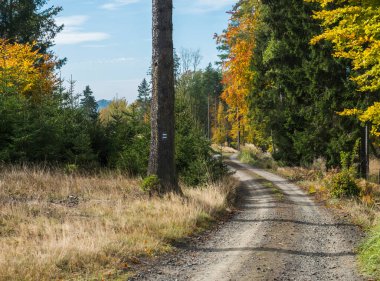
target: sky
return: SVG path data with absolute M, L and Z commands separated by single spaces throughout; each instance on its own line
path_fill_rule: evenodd
M 60 58 L 65 57 L 69 60 L 61 71 L 62 78 L 69 80 L 71 75 L 76 82 L 76 91 L 81 93 L 87 84 L 91 87 L 97 100 L 103 99 L 126 98 L 130 103 L 137 98 L 137 87 L 146 76 L 151 60 L 151 0 L 50 0 L 49 5 L 63 6 L 63 11 L 56 19 L 57 23 L 66 25 L 63 31 L 56 37 L 54 51 Z M 218 54 L 213 34 L 220 33 L 227 27 L 229 16 L 226 11 L 230 10 L 236 0 L 174 0 L 174 46 L 178 52 L 183 48 L 194 50 L 199 49 L 203 58 L 200 67 L 205 67 L 210 62 L 216 62 Z

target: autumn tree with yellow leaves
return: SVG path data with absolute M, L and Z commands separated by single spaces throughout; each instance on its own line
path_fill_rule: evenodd
M 322 34 L 314 37 L 311 41 L 312 45 L 324 40 L 332 41 L 334 48 L 334 57 L 349 59 L 352 63 L 352 68 L 351 79 L 358 85 L 358 91 L 364 94 L 370 93 L 375 94 L 380 91 L 380 2 L 376 0 L 309 0 L 321 4 L 322 10 L 315 12 L 314 18 L 321 20 L 321 24 L 324 29 Z M 375 102 L 364 109 L 355 108 L 346 110 L 340 115 L 357 115 L 360 121 L 372 123 L 373 127 L 372 133 L 380 137 L 380 103 Z
M 19 94 L 24 96 L 37 98 L 43 95 L 52 93 L 57 80 L 54 73 L 55 62 L 50 55 L 42 54 L 39 53 L 34 44 L 22 44 L 16 43 L 12 44 L 3 39 L 0 39 L 0 94 Z

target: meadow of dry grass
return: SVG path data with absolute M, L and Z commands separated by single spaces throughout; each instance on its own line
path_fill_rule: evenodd
M 119 174 L 109 173 L 93 176 L 70 175 L 39 169 L 14 167 L 0 169 L 0 280 L 116 280 L 129 274 L 131 264 L 138 262 L 141 257 L 153 256 L 170 250 L 172 241 L 185 237 L 199 230 L 210 220 L 228 208 L 228 197 L 237 185 L 233 179 L 227 179 L 220 183 L 211 184 L 197 189 L 184 189 L 185 199 L 171 194 L 163 198 L 149 197 L 139 189 L 140 181 Z

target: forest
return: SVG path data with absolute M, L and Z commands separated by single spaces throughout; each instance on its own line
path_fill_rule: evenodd
M 252 143 L 266 150 L 272 151 L 275 158 L 287 165 L 310 165 L 316 158 L 325 158 L 329 167 L 339 166 L 340 152 L 353 151 L 356 139 L 362 139 L 364 145 L 363 129 L 366 124 L 371 127 L 371 140 L 375 147 L 378 134 L 379 91 L 378 56 L 379 32 L 377 16 L 378 7 L 376 1 L 365 1 L 367 4 L 356 4 L 352 1 L 241 1 L 234 8 L 229 26 L 225 33 L 218 36 L 218 41 L 224 63 L 223 76 L 224 90 L 221 97 L 228 107 L 224 110 L 231 127 L 228 134 L 235 142 L 238 138 L 241 143 Z M 215 137 L 218 142 L 224 142 L 226 138 L 217 134 Z
M 231 12 L 231 20 L 225 32 L 216 36 L 220 57 L 219 67 L 214 68 L 211 64 L 205 69 L 198 69 L 201 57 L 199 51 L 182 49 L 175 57 L 177 149 L 177 164 L 180 172 L 188 155 L 199 155 L 198 162 L 206 159 L 208 140 L 221 144 L 227 144 L 236 147 L 249 143 L 273 153 L 274 158 L 285 165 L 309 166 L 318 158 L 325 158 L 329 167 L 340 166 L 340 152 L 351 152 L 357 140 L 364 139 L 366 125 L 370 127 L 372 148 L 375 153 L 378 133 L 379 92 L 378 75 L 378 31 L 373 8 L 360 8 L 352 4 L 333 9 L 330 1 L 292 1 L 272 2 L 240 1 Z M 60 7 L 39 11 L 44 2 L 38 2 L 22 8 L 30 19 L 11 17 L 16 12 L 6 5 L 1 7 L 4 18 L 1 25 L 2 72 L 1 77 L 1 109 L 0 160 L 6 163 L 45 162 L 57 165 L 73 165 L 88 169 L 103 167 L 120 168 L 134 175 L 143 175 L 146 171 L 150 132 L 149 123 L 151 88 L 150 73 L 138 88 L 139 98 L 129 105 L 124 100 L 114 100 L 108 108 L 99 111 L 90 86 L 78 95 L 72 78 L 67 86 L 55 73 L 66 60 L 60 59 L 51 51 L 54 37 L 64 27 L 55 25 L 53 19 L 60 11 Z M 197 152 L 184 151 L 184 145 L 196 140 L 203 140 L 185 147 L 193 147 Z M 26 27 L 31 20 L 36 28 Z
M 3 20 L 1 24 L 1 81 L 2 89 L 0 97 L 0 162 L 7 164 L 25 164 L 48 165 L 65 169 L 95 172 L 104 169 L 119 170 L 131 176 L 143 176 L 147 173 L 150 137 L 150 115 L 151 81 L 144 78 L 138 88 L 138 99 L 129 105 L 125 99 L 115 99 L 105 108 L 100 110 L 89 85 L 78 95 L 73 78 L 67 82 L 57 75 L 57 70 L 65 64 L 65 59 L 58 59 L 51 49 L 54 37 L 63 27 L 55 25 L 53 18 L 60 10 L 60 7 L 39 11 L 45 2 L 33 1 L 34 5 L 17 7 L 20 11 L 14 10 L 12 6 L 1 4 L 2 15 L 10 17 L 11 21 Z M 204 70 L 198 68 L 201 57 L 199 51 L 183 49 L 180 56 L 176 55 L 175 75 L 176 85 L 176 164 L 178 172 L 186 183 L 196 185 L 206 180 L 204 173 L 200 170 L 208 169 L 212 177 L 217 177 L 222 173 L 224 168 L 212 158 L 209 139 L 210 131 L 206 118 L 214 118 L 214 111 L 221 89 L 221 72 L 210 65 Z M 13 17 L 19 13 L 28 15 L 29 19 Z M 28 26 L 29 21 L 36 25 L 35 30 L 31 30 Z
M 109 280 L 129 276 L 131 263 L 143 257 L 154 257 L 173 249 L 174 242 L 204 230 L 233 209 L 231 197 L 236 195 L 238 183 L 233 181 L 231 169 L 223 160 L 234 153 L 240 161 L 273 170 L 302 186 L 309 193 L 330 204 L 330 200 L 340 200 L 338 209 L 361 209 L 353 213 L 354 221 L 373 232 L 362 247 L 361 262 L 366 273 L 379 278 L 380 267 L 378 226 L 380 189 L 371 178 L 370 160 L 378 161 L 380 129 L 380 3 L 376 0 L 238 0 L 229 11 L 230 18 L 223 32 L 214 36 L 220 59 L 201 68 L 202 55 L 200 50 L 173 48 L 174 114 L 174 175 L 180 186 L 178 194 L 154 194 L 154 188 L 162 183 L 150 171 L 155 118 L 159 115 L 155 106 L 156 64 L 152 63 L 137 89 L 138 99 L 130 103 L 124 98 L 114 98 L 105 108 L 99 108 L 91 84 L 78 92 L 73 76 L 67 81 L 59 75 L 60 69 L 71 62 L 53 51 L 56 36 L 66 28 L 54 20 L 62 12 L 62 7 L 48 5 L 48 0 L 11 0 L 0 2 L 0 202 L 5 202 L 0 217 L 0 244 L 12 251 L 18 248 L 9 238 L 14 236 L 27 245 L 28 236 L 36 240 L 65 236 L 62 224 L 67 223 L 70 234 L 79 225 L 84 227 L 78 235 L 84 242 L 95 236 L 99 245 L 95 254 L 87 242 L 83 262 L 79 245 L 69 251 L 64 247 L 65 255 L 50 254 L 39 271 L 39 263 L 16 262 L 9 256 L 0 257 L 0 280 L 51 280 L 56 277 L 71 280 L 90 274 L 94 280 L 102 280 L 109 271 Z M 37 243 L 23 247 L 30 253 L 20 252 L 20 257 L 32 259 L 40 252 Z M 67 212 L 73 217 L 97 217 L 84 223 L 66 217 Z M 29 202 L 39 202 L 41 208 L 20 205 Z M 102 235 L 96 236 L 91 229 L 98 229 Z M 58 182 L 59 190 L 54 190 L 52 182 Z M 29 274 L 20 266 L 33 268 Z M 380 169 L 376 175 L 380 184 Z

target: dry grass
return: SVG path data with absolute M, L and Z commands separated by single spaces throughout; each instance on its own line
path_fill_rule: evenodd
M 106 174 L 94 176 L 66 175 L 62 173 L 28 168 L 7 168 L 0 171 L 0 280 L 103 280 L 111 280 L 127 276 L 132 262 L 137 262 L 141 256 L 151 256 L 170 250 L 172 241 L 189 235 L 200 229 L 208 221 L 228 207 L 228 197 L 237 185 L 231 178 L 219 184 L 211 184 L 200 189 L 185 189 L 186 200 L 172 194 L 162 198 L 150 198 L 139 190 L 139 181 L 119 174 Z
M 369 177 L 370 181 L 376 183 L 380 184 L 380 159 L 375 158 L 371 158 L 370 160 L 369 169 Z
M 222 146 L 215 144 L 211 145 L 212 149 L 218 152 L 222 152 L 224 155 L 224 153 L 229 154 L 233 154 L 239 152 L 235 149 L 227 146 Z
M 380 170 L 380 160 L 376 158 L 371 158 L 370 161 L 370 166 L 369 164 L 370 170 L 370 174 L 378 175 Z

